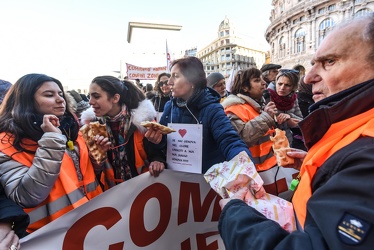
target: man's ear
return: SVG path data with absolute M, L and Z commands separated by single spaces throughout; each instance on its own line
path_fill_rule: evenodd
M 247 86 L 243 86 L 245 87 L 242 87 L 242 91 L 247 93 L 248 91 L 249 93 L 249 88 Z

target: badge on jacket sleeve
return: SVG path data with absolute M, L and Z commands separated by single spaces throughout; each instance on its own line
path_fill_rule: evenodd
M 340 239 L 342 242 L 348 245 L 355 245 L 360 244 L 364 240 L 368 233 L 371 227 L 371 224 L 357 217 L 347 213 L 345 213 L 339 223 L 337 228 Z

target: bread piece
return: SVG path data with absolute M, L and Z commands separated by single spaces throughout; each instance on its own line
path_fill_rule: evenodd
M 101 124 L 97 121 L 98 122 L 92 122 L 81 127 L 80 131 L 81 131 L 85 140 L 87 146 L 91 155 L 97 163 L 101 163 L 102 161 L 106 159 L 106 151 L 102 150 L 95 142 L 94 139 L 96 135 L 100 135 L 108 138 L 108 134 L 106 130 L 106 125 Z
M 144 121 L 140 123 L 142 124 L 141 125 L 147 128 L 153 128 L 154 130 L 158 130 L 163 134 L 168 134 L 173 132 L 177 132 L 175 130 L 166 126 L 160 124 L 156 122 Z
M 294 163 L 294 159 L 288 156 L 287 157 L 287 152 L 291 150 L 289 146 L 289 142 L 286 136 L 286 132 L 277 128 L 275 130 L 275 135 L 274 137 L 270 136 L 271 141 L 273 141 L 273 145 L 272 146 L 274 153 L 276 157 L 277 163 L 280 166 L 285 166 Z

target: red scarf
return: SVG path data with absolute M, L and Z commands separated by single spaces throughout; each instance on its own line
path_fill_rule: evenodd
M 286 111 L 292 109 L 294 105 L 295 101 L 297 97 L 296 93 L 294 93 L 290 96 L 291 95 L 285 96 L 279 96 L 274 90 L 270 89 L 268 89 L 271 97 L 271 99 L 275 104 L 278 110 Z

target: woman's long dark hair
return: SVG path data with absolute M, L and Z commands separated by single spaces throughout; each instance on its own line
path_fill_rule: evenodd
M 109 97 L 113 97 L 116 93 L 120 95 L 119 105 L 120 103 L 121 107 L 124 103 L 130 110 L 136 109 L 141 101 L 145 100 L 145 96 L 143 92 L 136 86 L 131 82 L 126 80 L 122 81 L 115 77 L 111 76 L 98 76 L 93 79 L 91 83 L 95 83 L 101 87 L 104 91 L 108 93 Z
M 0 132 L 5 132 L 12 135 L 14 139 L 14 147 L 18 150 L 25 150 L 22 146 L 21 140 L 26 138 L 38 142 L 44 133 L 40 127 L 42 120 L 42 116 L 45 114 L 39 114 L 36 108 L 34 96 L 36 92 L 44 82 L 53 81 L 58 85 L 62 92 L 63 98 L 66 100 L 61 82 L 56 79 L 43 74 L 27 74 L 19 79 L 9 90 L 6 95 L 0 109 Z M 68 121 L 74 125 L 74 129 L 70 131 L 70 137 L 74 140 L 77 138 L 79 125 L 71 112 L 67 106 L 63 117 L 66 117 Z M 1 141 L 4 138 L 0 138 Z

